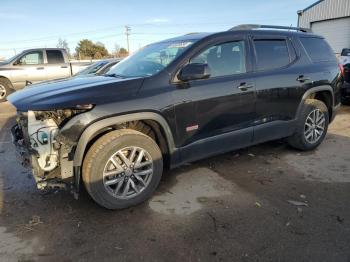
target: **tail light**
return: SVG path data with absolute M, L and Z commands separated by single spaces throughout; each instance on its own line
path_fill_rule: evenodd
M 340 71 L 342 76 L 344 77 L 344 66 L 342 64 L 338 64 L 339 66 Z

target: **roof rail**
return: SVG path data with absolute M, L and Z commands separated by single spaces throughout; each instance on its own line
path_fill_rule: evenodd
M 273 25 L 268 25 L 250 24 L 242 24 L 229 29 L 229 31 L 242 30 L 262 29 L 275 29 L 292 30 L 299 31 L 307 33 L 311 33 L 312 32 L 311 29 L 298 27 L 279 26 Z

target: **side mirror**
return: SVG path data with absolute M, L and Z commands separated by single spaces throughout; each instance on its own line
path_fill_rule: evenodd
M 210 70 L 208 64 L 196 63 L 192 63 L 194 64 L 188 64 L 182 68 L 178 76 L 178 79 L 185 82 L 188 81 L 195 80 L 206 79 L 210 77 Z
M 21 65 L 22 64 L 20 59 L 16 60 L 13 64 L 14 65 Z

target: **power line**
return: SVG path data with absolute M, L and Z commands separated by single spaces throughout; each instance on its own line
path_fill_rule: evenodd
M 43 37 L 34 38 L 30 39 L 26 39 L 10 41 L 1 42 L 1 44 L 8 44 L 22 42 L 20 43 L 29 42 L 38 42 L 40 41 L 53 39 L 64 38 L 70 36 L 78 35 L 78 36 L 86 34 L 97 33 L 103 32 L 104 31 L 108 31 L 115 30 L 116 26 L 112 26 L 114 27 L 107 27 L 93 30 L 76 32 L 64 34 L 54 35 Z M 217 22 L 215 23 L 211 22 L 195 23 L 162 23 L 164 24 L 158 23 L 141 23 L 129 24 L 129 26 L 138 27 L 151 26 L 158 27 L 166 27 L 170 28 L 172 27 L 187 26 L 185 27 L 194 26 L 213 25 L 217 26 L 221 25 L 222 26 L 232 27 L 235 23 L 243 23 L 245 22 L 241 20 L 239 21 L 231 21 L 231 23 L 225 22 Z M 274 18 L 272 19 L 264 19 L 264 21 L 279 21 L 285 20 L 290 20 L 285 18 L 278 19 Z

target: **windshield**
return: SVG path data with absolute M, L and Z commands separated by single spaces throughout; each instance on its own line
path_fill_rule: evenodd
M 161 71 L 167 66 L 186 49 L 193 44 L 193 41 L 177 41 L 175 42 L 167 42 L 152 44 L 143 48 L 138 52 L 122 61 L 108 71 L 108 75 L 113 75 L 121 77 L 132 77 L 151 76 Z
M 6 64 L 7 64 L 15 60 L 23 54 L 23 52 L 22 52 L 18 54 L 3 61 L 1 61 L 1 63 Z
M 94 63 L 86 68 L 77 73 L 76 75 L 83 75 L 94 74 L 105 65 L 109 62 L 107 61 L 101 61 Z

